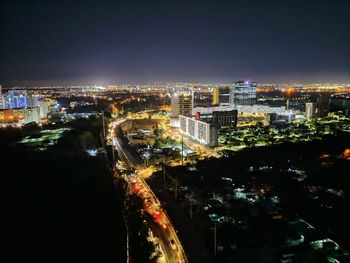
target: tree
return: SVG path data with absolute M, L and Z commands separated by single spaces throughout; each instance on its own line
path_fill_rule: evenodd
M 80 143 L 83 149 L 85 150 L 90 148 L 94 146 L 94 138 L 92 133 L 88 131 L 84 131 L 79 137 Z
M 155 248 L 152 242 L 147 239 L 149 227 L 151 226 L 153 220 L 152 217 L 147 214 L 143 211 L 143 199 L 140 197 L 132 194 L 129 198 L 128 205 L 127 214 L 130 237 L 130 242 L 131 256 L 134 262 L 156 262 L 157 258 L 155 252 Z

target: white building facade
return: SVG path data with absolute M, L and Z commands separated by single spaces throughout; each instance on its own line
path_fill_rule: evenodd
M 210 123 L 187 116 L 181 115 L 179 116 L 180 132 L 205 145 L 210 147 L 214 147 L 218 145 L 218 129 Z

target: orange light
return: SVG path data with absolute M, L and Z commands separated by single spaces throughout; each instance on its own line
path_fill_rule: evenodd
M 346 160 L 350 160 L 350 148 L 346 148 L 343 152 L 339 157 L 340 158 L 345 158 Z

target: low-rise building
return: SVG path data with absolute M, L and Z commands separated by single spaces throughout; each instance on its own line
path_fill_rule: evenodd
M 211 114 L 215 111 L 228 111 L 237 110 L 239 114 L 242 113 L 258 113 L 262 114 L 267 113 L 274 113 L 281 114 L 285 112 L 286 111 L 286 107 L 284 106 L 278 107 L 263 105 L 258 104 L 254 105 L 245 105 L 227 106 L 201 107 L 197 107 L 193 108 L 192 112 L 192 116 L 199 112 L 201 114 Z
M 237 110 L 233 110 L 229 111 L 214 111 L 212 115 L 213 121 L 213 122 L 217 127 L 222 128 L 235 128 L 237 125 Z

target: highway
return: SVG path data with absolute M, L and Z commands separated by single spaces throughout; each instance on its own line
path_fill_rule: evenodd
M 131 194 L 135 194 L 143 198 L 144 202 L 144 211 L 150 214 L 153 218 L 155 223 L 151 230 L 155 240 L 159 245 L 162 256 L 158 260 L 158 262 L 181 263 L 187 263 L 187 258 L 181 243 L 178 238 L 177 234 L 169 218 L 166 213 L 162 208 L 158 199 L 143 178 L 138 175 L 138 171 L 142 170 L 144 166 L 142 161 L 128 143 L 121 130 L 120 125 L 123 122 L 119 120 L 110 132 L 110 140 L 113 140 L 113 143 L 120 159 L 130 167 L 135 169 L 135 173 L 129 176 L 125 176 L 130 188 Z

